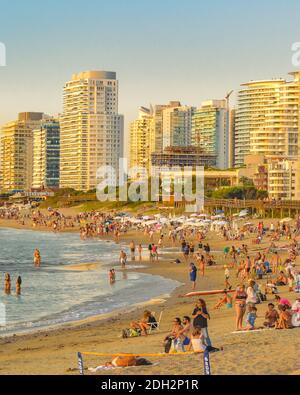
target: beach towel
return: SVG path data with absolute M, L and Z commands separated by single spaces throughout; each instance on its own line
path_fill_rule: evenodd
M 88 371 L 95 373 L 99 371 L 113 370 L 118 369 L 125 369 L 134 368 L 147 367 L 151 366 L 151 367 L 159 365 L 159 362 L 149 365 L 133 366 L 123 367 L 119 367 L 109 366 L 101 365 L 97 367 L 93 368 L 93 367 L 88 368 Z

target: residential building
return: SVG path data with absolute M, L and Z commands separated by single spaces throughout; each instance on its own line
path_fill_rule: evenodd
M 295 78 L 290 81 L 280 79 L 253 81 L 243 84 L 238 96 L 238 103 L 235 120 L 235 167 L 244 166 L 244 159 L 247 154 L 260 154 L 264 155 L 269 159 L 280 157 L 286 159 L 295 160 L 298 155 L 299 111 L 300 89 L 299 72 L 295 73 L 291 73 Z
M 151 163 L 151 153 L 154 149 L 152 140 L 153 134 L 152 132 L 153 128 L 153 115 L 150 109 L 144 107 L 140 107 L 138 119 L 134 120 L 130 125 L 130 167 L 141 167 L 146 169 L 149 171 Z
M 32 188 L 36 189 L 59 188 L 59 176 L 60 154 L 60 131 L 59 120 L 52 118 L 42 120 L 40 127 L 33 131 L 33 177 Z
M 63 97 L 63 113 L 61 117 L 61 137 L 60 144 L 61 148 L 60 165 L 60 187 L 86 191 L 94 189 L 100 181 L 97 175 L 98 169 L 108 168 L 106 172 L 110 184 L 115 184 L 117 179 L 119 160 L 123 155 L 123 139 L 124 117 L 118 113 L 118 82 L 115 72 L 105 71 L 87 71 L 72 75 L 71 81 L 65 83 Z
M 229 123 L 230 119 L 230 112 L 227 106 L 226 100 L 212 100 L 203 102 L 200 108 L 196 110 L 192 118 L 192 145 L 199 147 L 205 152 L 213 154 L 217 157 L 216 167 L 220 169 L 226 169 L 230 167 L 230 127 Z
M 300 192 L 299 177 L 300 165 L 299 161 L 280 160 L 282 161 L 272 161 L 268 166 L 268 194 L 270 199 L 283 200 L 300 200 Z
M 162 138 L 162 146 L 163 150 L 168 147 L 186 147 L 191 145 L 192 119 L 192 117 L 195 111 L 195 107 L 187 106 L 183 106 L 178 102 L 171 102 L 168 106 L 162 110 L 162 127 L 163 131 Z
M 43 113 L 37 112 L 24 112 L 18 114 L 18 120 L 7 123 L 2 127 L 0 135 L 0 155 L 1 159 L 0 174 L 0 181 L 1 189 L 8 191 L 19 191 L 30 190 L 32 184 L 33 168 L 33 130 L 38 128 L 43 117 Z

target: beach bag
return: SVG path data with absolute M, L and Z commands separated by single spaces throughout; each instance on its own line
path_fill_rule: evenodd
M 137 330 L 131 328 L 127 328 L 122 331 L 122 338 L 137 337 L 141 335 L 141 331 L 137 329 Z
M 167 337 L 164 343 L 164 345 L 165 353 L 169 353 L 171 349 L 172 344 L 172 340 L 173 341 L 171 337 Z

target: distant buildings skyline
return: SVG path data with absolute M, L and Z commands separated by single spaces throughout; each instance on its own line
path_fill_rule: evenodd
M 252 176 L 262 177 L 262 185 L 268 185 L 275 197 L 281 184 L 289 186 L 289 192 L 281 195 L 294 197 L 300 195 L 293 184 L 299 184 L 294 169 L 299 168 L 300 82 L 300 71 L 291 73 L 294 79 L 286 80 L 281 78 L 242 83 L 238 95 L 237 105 L 233 110 L 229 102 L 229 93 L 225 99 L 210 99 L 203 102 L 199 107 L 185 104 L 176 99 L 164 104 L 153 103 L 148 107 L 139 107 L 137 117 L 129 126 L 130 138 L 124 142 L 124 116 L 119 113 L 119 82 L 114 71 L 80 71 L 65 83 L 62 94 L 63 100 L 63 110 L 57 119 L 39 112 L 30 112 L 20 113 L 16 121 L 9 122 L 2 127 L 0 133 L 0 187 L 4 190 L 22 190 L 50 188 L 72 188 L 84 191 L 95 189 L 97 185 L 97 170 L 104 166 L 117 169 L 126 143 L 129 149 L 131 167 L 144 167 L 148 172 L 153 166 L 157 169 L 159 165 L 174 166 L 182 161 L 187 165 L 190 161 L 191 166 L 201 163 L 207 166 L 222 170 L 250 166 Z M 249 155 L 257 157 L 252 164 L 247 159 Z M 112 183 L 118 181 L 113 173 L 109 175 Z

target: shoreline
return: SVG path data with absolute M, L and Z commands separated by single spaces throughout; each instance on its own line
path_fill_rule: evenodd
M 161 274 L 157 276 L 173 281 L 177 281 L 179 283 L 170 294 L 159 294 L 144 301 L 135 303 L 122 308 L 113 309 L 113 310 L 107 313 L 92 315 L 83 319 L 59 323 L 51 325 L 47 325 L 30 329 L 19 330 L 15 331 L 11 330 L 12 333 L 0 333 L 0 338 L 10 340 L 15 339 L 18 337 L 24 337 L 38 334 L 43 335 L 46 333 L 62 329 L 70 330 L 79 326 L 84 327 L 92 322 L 98 324 L 107 320 L 112 319 L 121 314 L 124 315 L 132 313 L 147 306 L 150 307 L 154 307 L 165 302 L 168 299 L 172 297 L 176 290 L 184 285 L 170 276 L 168 276 Z M 66 271 L 80 271 L 78 272 L 95 271 L 103 264 L 100 262 L 81 262 L 83 263 L 69 264 L 63 264 L 59 269 Z M 142 262 L 128 261 L 127 265 L 126 272 L 149 274 L 152 273 L 146 273 L 146 269 L 151 269 L 151 265 L 148 259 L 144 259 Z M 18 226 L 14 223 L 9 226 L 3 226 L 0 220 L 0 228 L 7 229 L 11 229 L 29 231 L 35 231 L 44 232 L 44 229 L 32 229 L 28 227 Z M 118 245 L 110 234 L 109 236 L 99 238 L 102 241 L 108 241 Z M 119 244 L 124 243 L 128 248 L 128 240 L 121 239 Z M 74 234 L 74 232 L 68 232 L 67 230 L 62 232 L 56 232 L 56 234 L 63 233 L 69 233 Z M 132 265 L 137 265 L 133 268 L 129 267 Z M 50 228 L 48 231 L 54 233 Z M 113 262 L 111 266 L 116 266 Z M 163 250 L 161 255 L 164 255 Z

